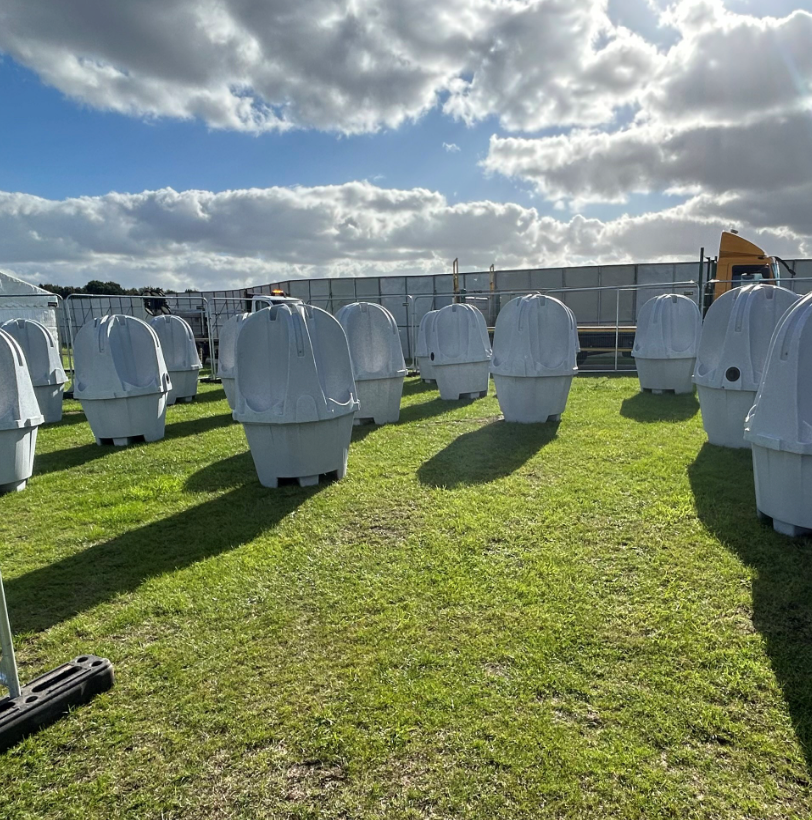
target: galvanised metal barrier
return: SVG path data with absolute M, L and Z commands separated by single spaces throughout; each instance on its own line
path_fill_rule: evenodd
M 209 312 L 207 300 L 199 294 L 176 294 L 144 296 L 107 294 L 70 294 L 64 301 L 62 307 L 67 334 L 69 359 L 72 355 L 76 332 L 89 321 L 109 315 L 123 314 L 147 320 L 160 313 L 151 313 L 147 308 L 147 302 L 165 303 L 173 315 L 178 315 L 186 319 L 192 327 L 196 341 L 205 341 L 208 345 L 211 359 L 213 356 L 213 341 L 208 320 Z
M 635 297 L 640 293 L 648 294 L 647 299 L 662 293 L 682 291 L 684 295 L 693 296 L 699 306 L 701 298 L 697 282 L 688 280 L 674 283 L 656 283 L 632 286 L 607 286 L 576 288 L 554 288 L 531 291 L 523 290 L 468 294 L 420 294 L 412 296 L 412 323 L 410 327 L 411 338 L 415 341 L 420 318 L 433 307 L 434 302 L 421 312 L 417 303 L 438 297 L 446 299 L 451 295 L 456 302 L 472 304 L 482 310 L 478 303 L 488 300 L 487 312 L 482 311 L 485 316 L 494 316 L 494 322 L 503 305 L 501 297 L 508 297 L 504 304 L 512 298 L 532 294 L 540 294 L 565 297 L 561 300 L 566 304 L 568 295 L 609 295 L 614 297 L 615 317 L 613 322 L 594 322 L 579 324 L 579 332 L 608 333 L 615 343 L 603 346 L 610 349 L 600 352 L 604 355 L 613 355 L 613 364 L 606 363 L 582 369 L 609 372 L 634 372 L 634 367 L 621 367 L 619 360 L 625 351 L 620 344 L 621 333 L 635 326 L 636 309 L 630 315 L 630 322 L 621 321 L 621 296 L 625 293 Z M 579 314 L 574 310 L 577 320 Z
M 398 305 L 405 308 L 405 327 L 399 323 L 399 330 L 406 332 L 401 338 L 405 358 L 416 370 L 417 366 L 415 351 L 420 318 L 429 310 L 459 301 L 477 306 L 487 318 L 493 317 L 491 328 L 502 307 L 510 299 L 530 293 L 541 293 L 556 296 L 566 303 L 576 301 L 572 297 L 581 297 L 582 304 L 593 302 L 600 306 L 595 313 L 591 304 L 587 312 L 591 319 L 579 325 L 582 331 L 588 330 L 596 335 L 604 331 L 611 341 L 601 354 L 593 354 L 591 358 L 611 356 L 611 362 L 582 360 L 581 370 L 609 372 L 636 372 L 629 351 L 621 342 L 621 336 L 634 331 L 637 311 L 643 302 L 661 293 L 681 292 L 692 297 L 701 309 L 703 296 L 696 280 L 674 282 L 657 282 L 633 285 L 610 285 L 591 287 L 559 287 L 530 290 L 524 289 L 461 293 L 453 292 L 397 295 L 393 294 L 376 294 L 356 298 L 392 308 Z M 238 296 L 210 297 L 208 324 L 213 342 L 212 351 L 219 340 L 219 330 L 225 320 L 239 313 L 251 311 L 252 299 Z M 348 295 L 331 295 L 304 297 L 303 303 L 322 307 L 332 313 L 355 300 Z M 801 292 L 812 289 L 812 278 L 795 278 L 779 282 L 782 286 Z M 614 315 L 611 321 L 591 321 L 592 315 L 603 316 L 611 311 Z M 216 378 L 216 358 L 212 354 L 212 369 Z M 577 320 L 580 305 L 573 307 Z M 621 359 L 630 359 L 628 366 L 623 366 Z M 254 294 L 260 300 L 263 294 Z

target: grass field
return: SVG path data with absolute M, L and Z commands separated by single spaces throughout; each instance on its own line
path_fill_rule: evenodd
M 707 446 L 694 397 L 640 395 L 634 378 L 579 377 L 561 425 L 515 426 L 500 421 L 496 399 L 450 404 L 413 379 L 407 381 L 400 425 L 356 428 L 347 479 L 313 489 L 260 487 L 239 425 L 231 420 L 221 388 L 202 384 L 198 403 L 168 409 L 166 440 L 122 450 L 96 447 L 77 403 L 67 402 L 63 424 L 41 429 L 34 477 L 25 492 L 0 498 L 0 558 L 23 679 L 27 680 L 84 651 L 104 655 L 116 665 L 116 687 L 0 757 L 0 818 L 28 818 L 805 818 L 812 815 L 812 549 L 809 541 L 781 538 L 756 520 L 749 453 Z

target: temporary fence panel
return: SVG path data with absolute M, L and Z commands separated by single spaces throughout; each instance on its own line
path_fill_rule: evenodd
M 378 277 L 370 277 L 368 278 L 361 278 L 355 279 L 356 295 L 358 300 L 377 302 L 380 296 L 380 281 Z
M 411 361 L 417 327 L 423 315 L 430 310 L 437 310 L 456 301 L 465 302 L 480 309 L 491 328 L 503 306 L 515 296 L 535 292 L 551 292 L 573 309 L 581 326 L 604 326 L 610 334 L 617 324 L 627 327 L 634 325 L 639 311 L 645 301 L 658 295 L 675 292 L 699 300 L 699 262 L 686 262 L 543 268 L 513 270 L 464 272 L 459 274 L 459 291 L 455 294 L 453 274 L 341 278 L 297 279 L 241 290 L 203 293 L 211 301 L 219 297 L 233 299 L 229 304 L 217 304 L 211 330 L 215 342 L 222 323 L 236 313 L 249 309 L 238 303 L 250 293 L 268 292 L 272 288 L 279 288 L 291 296 L 333 312 L 349 301 L 363 300 L 381 304 L 394 315 L 400 332 L 405 356 Z M 812 260 L 789 261 L 799 273 L 795 281 L 787 279 L 781 283 L 798 294 L 812 291 Z
M 800 295 L 804 295 L 812 291 L 812 260 L 798 260 L 793 263 L 789 263 L 796 273 L 795 277 L 791 277 L 782 265 L 780 272 L 781 276 L 781 285 L 795 293 Z
M 338 312 L 344 306 L 354 303 L 356 299 L 355 286 L 356 288 L 356 280 L 347 278 L 335 278 L 330 281 L 331 289 L 331 297 L 330 312 L 334 314 Z
M 635 310 L 635 291 L 621 290 L 614 292 L 601 291 L 599 295 L 599 310 L 598 323 L 602 325 L 614 325 L 617 319 L 621 324 L 630 324 L 634 322 Z M 636 273 L 634 265 L 603 267 L 600 272 L 600 287 L 608 287 L 627 288 L 636 284 L 635 277 Z
M 565 291 L 556 297 L 574 312 L 579 325 L 597 323 L 599 315 L 599 292 L 594 289 L 600 287 L 600 278 L 599 269 L 585 267 L 583 268 L 567 268 L 564 273 L 564 287 L 573 291 Z
M 308 280 L 295 280 L 288 283 L 288 287 L 284 289 L 287 294 L 294 298 L 299 298 L 305 301 L 309 301 L 310 295 L 310 288 Z
M 496 272 L 494 277 L 495 291 L 519 292 L 530 293 L 532 289 L 531 284 L 531 271 L 527 270 L 518 270 L 516 271 L 510 271 Z M 495 297 L 495 310 L 500 311 L 513 297 L 500 294 Z
M 212 328 L 212 318 L 209 307 L 209 300 L 200 293 L 187 294 L 177 294 L 134 296 L 71 294 L 64 301 L 61 313 L 65 339 L 71 358 L 76 335 L 84 325 L 96 319 L 111 315 L 132 316 L 147 322 L 154 316 L 168 313 L 182 317 L 191 327 L 198 347 L 212 357 L 216 328 Z M 222 317 L 214 317 L 219 321 Z

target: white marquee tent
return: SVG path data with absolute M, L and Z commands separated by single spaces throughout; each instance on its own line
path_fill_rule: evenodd
M 8 320 L 20 318 L 33 319 L 45 325 L 53 335 L 56 342 L 59 342 L 57 322 L 58 300 L 56 296 L 36 286 L 22 280 L 0 269 L 0 324 Z

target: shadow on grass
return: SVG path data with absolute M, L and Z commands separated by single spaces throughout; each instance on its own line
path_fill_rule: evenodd
M 631 398 L 623 400 L 620 412 L 622 416 L 642 423 L 661 422 L 675 422 L 686 421 L 694 417 L 699 410 L 699 404 L 694 394 L 667 394 L 655 395 L 641 391 Z
M 88 432 L 89 443 L 48 453 L 36 454 L 33 475 L 41 475 L 78 467 L 104 457 L 122 449 L 111 445 L 98 446 Z M 164 438 L 168 440 L 202 434 L 210 430 L 234 424 L 230 415 L 218 414 L 181 422 L 167 422 Z M 131 444 L 130 447 L 150 446 L 150 442 Z
M 747 565 L 757 571 L 752 588 L 753 626 L 761 634 L 776 677 L 788 706 L 796 734 L 805 754 L 808 771 L 812 772 L 812 626 L 812 540 L 787 538 L 776 533 L 757 519 L 750 450 L 734 450 L 705 444 L 688 472 L 698 515 L 704 526 Z
M 513 424 L 498 420 L 485 425 L 474 431 L 462 435 L 422 465 L 417 471 L 418 479 L 426 486 L 452 488 L 463 485 L 487 483 L 512 474 L 546 445 L 557 437 L 558 423 L 536 424 Z
M 249 449 L 232 456 L 212 463 L 188 477 L 185 482 L 184 489 L 193 492 L 215 492 L 234 488 L 258 481 L 252 457 Z M 275 492 L 266 488 L 265 492 Z
M 401 407 L 399 419 L 400 424 L 424 420 L 441 414 L 471 403 L 476 400 L 445 401 L 441 399 L 435 390 L 434 392 L 436 397 L 428 401 Z
M 437 392 L 436 384 L 426 384 L 418 377 L 410 377 L 404 380 L 403 393 L 404 396 L 418 395 L 425 393 Z
M 207 390 L 203 392 L 198 392 L 193 400 L 190 404 L 194 405 L 226 400 L 225 393 L 221 385 L 217 385 L 218 389 L 214 390 Z M 183 406 L 182 402 L 180 406 Z
M 380 429 L 386 425 L 377 425 L 366 421 L 359 425 L 353 425 L 351 442 L 358 443 L 362 441 L 370 434 Z
M 259 486 L 249 454 L 245 453 L 202 471 L 208 475 L 191 477 L 190 483 L 203 489 L 223 483 L 219 471 L 236 469 L 243 483 L 219 497 L 121 535 L 7 582 L 5 588 L 14 631 L 21 633 L 42 631 L 124 593 L 132 592 L 147 579 L 169 573 L 240 546 L 273 529 L 288 515 L 316 493 L 320 487 L 301 488 L 292 486 L 271 490 Z
M 62 418 L 59 422 L 52 424 L 47 424 L 45 429 L 52 428 L 57 428 L 65 426 L 71 426 L 77 424 L 86 422 L 86 418 L 83 412 L 81 411 L 71 411 L 63 412 Z

